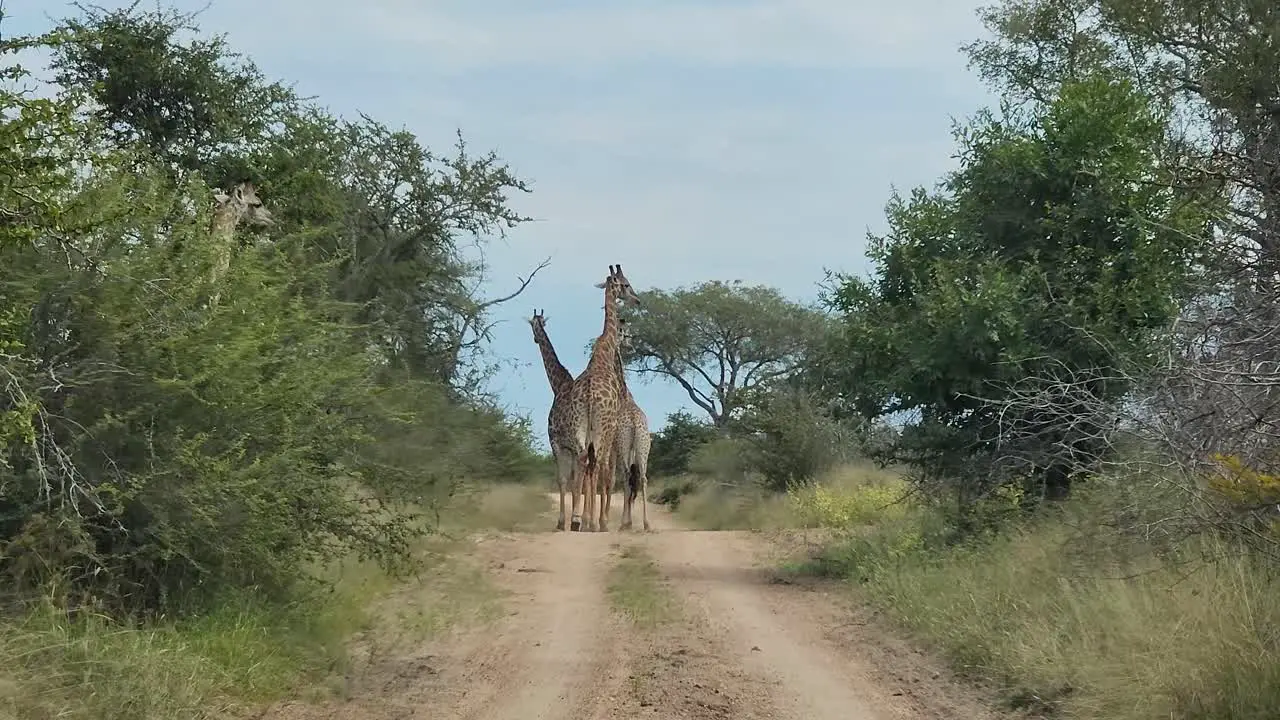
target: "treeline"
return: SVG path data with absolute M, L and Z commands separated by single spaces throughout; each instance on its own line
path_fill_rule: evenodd
M 755 472 L 776 485 L 812 476 L 848 448 L 906 468 L 921 497 L 949 509 L 960 528 L 987 527 L 993 498 L 1004 513 L 1024 513 L 1069 497 L 1101 477 L 1128 494 L 1114 505 L 1126 525 L 1174 538 L 1208 529 L 1227 530 L 1275 553 L 1274 508 L 1280 499 L 1279 359 L 1273 340 L 1280 328 L 1280 86 L 1280 49 L 1273 32 L 1280 10 L 1267 3 L 1018 0 L 982 10 L 989 37 L 965 47 L 972 67 L 1003 94 L 999 108 L 981 112 L 956 132 L 960 165 L 934 185 L 889 200 L 887 233 L 869 237 L 870 275 L 830 274 L 812 324 L 797 323 L 775 304 L 755 302 L 741 288 L 682 290 L 652 312 L 663 321 L 643 328 L 634 367 L 676 377 L 719 434 L 675 417 L 655 442 L 655 467 L 682 473 L 726 436 L 754 447 Z M 773 467 L 787 452 L 799 460 Z M 724 308 L 750 309 L 751 320 Z
M 407 509 L 442 502 L 476 479 L 524 479 L 541 468 L 526 422 L 509 416 L 481 392 L 489 302 L 473 293 L 484 267 L 462 250 L 463 236 L 498 234 L 524 220 L 507 202 L 525 183 L 494 155 L 471 153 L 461 140 L 445 155 L 371 118 L 343 119 L 264 76 L 256 66 L 173 11 L 85 10 L 42 37 L 4 37 L 0 124 L 0 585 L 10 601 L 37 593 L 74 606 L 92 605 L 117 614 L 182 613 L 233 591 L 290 592 L 312 567 L 353 553 L 394 566 L 406 559 L 409 539 L 431 527 Z M 213 231 L 215 208 L 261 201 L 271 224 L 242 223 L 232 235 Z M 52 83 L 40 84 L 15 61 L 23 50 L 46 50 L 52 57 Z

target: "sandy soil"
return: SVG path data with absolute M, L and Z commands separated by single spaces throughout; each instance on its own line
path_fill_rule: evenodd
M 345 701 L 293 702 L 268 710 L 263 716 L 278 719 L 443 718 L 466 720 L 664 718 L 690 720 L 717 718 L 775 718 L 783 720 L 982 719 L 991 717 L 980 698 L 941 672 L 933 661 L 889 635 L 841 592 L 820 583 L 781 583 L 761 562 L 768 549 L 765 539 L 751 533 L 683 530 L 666 511 L 650 506 L 656 533 L 540 533 L 507 535 L 487 540 L 478 546 L 499 584 L 509 591 L 507 615 L 490 626 L 462 632 L 371 662 Z M 605 591 L 606 576 L 621 543 L 645 546 L 681 605 L 682 620 L 651 630 L 639 630 L 611 610 Z

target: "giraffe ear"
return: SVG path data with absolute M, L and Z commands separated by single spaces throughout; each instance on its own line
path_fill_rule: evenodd
M 602 282 L 601 283 L 597 283 L 594 287 L 601 289 L 603 289 L 606 287 L 606 283 Z
M 213 194 L 215 201 L 221 204 L 225 204 L 232 198 L 224 192 L 218 191 Z

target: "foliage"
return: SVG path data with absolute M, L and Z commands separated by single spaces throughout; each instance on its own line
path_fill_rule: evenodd
M 782 385 L 759 394 L 760 398 L 734 426 L 751 449 L 748 459 L 753 469 L 761 474 L 770 488 L 781 492 L 794 483 L 806 481 L 853 457 L 856 446 L 855 434 L 851 424 L 834 420 L 818 406 L 814 398 L 802 391 Z
M 406 502 L 435 507 L 480 477 L 521 480 L 537 467 L 527 426 L 472 392 L 483 369 L 472 362 L 486 331 L 485 310 L 494 303 L 471 295 L 484 265 L 461 255 L 456 233 L 486 234 L 518 222 L 503 193 L 522 184 L 492 154 L 474 158 L 460 141 L 455 156 L 439 160 L 407 132 L 393 132 L 375 121 L 345 122 L 305 103 L 228 51 L 221 39 L 183 41 L 184 20 L 172 12 L 86 10 L 48 37 L 5 40 L 4 51 L 39 45 L 53 50 L 57 81 L 40 98 L 0 91 L 0 202 L 6 210 L 0 238 L 0 570 L 10 594 L 44 593 L 71 606 L 95 606 L 116 619 L 135 614 L 196 615 L 233 591 L 273 600 L 292 599 L 313 570 L 350 554 L 376 559 L 390 572 L 410 561 L 411 538 L 426 531 Z M 253 177 L 276 218 L 268 239 L 242 230 L 227 273 L 212 277 L 219 250 L 208 242 L 212 183 Z M 8 67 L 7 80 L 22 80 L 21 68 Z
M 1226 6 L 1207 0 L 1170 0 L 1156 4 L 1147 0 L 1004 0 L 980 13 L 989 35 L 966 48 L 980 75 L 1011 97 L 1047 98 L 1064 84 L 1102 69 L 1139 85 L 1176 112 L 1181 122 L 1176 127 L 1180 172 L 1170 180 L 1181 186 L 1222 186 L 1231 202 L 1230 213 L 1218 219 L 1226 231 L 1218 236 L 1220 270 L 1258 278 L 1274 270 L 1278 251 L 1268 221 L 1280 201 L 1280 192 L 1266 180 L 1277 147 L 1280 118 L 1274 111 L 1280 95 L 1272 80 L 1280 67 L 1280 51 L 1271 34 L 1277 10 L 1267 3 L 1237 2 Z
M 695 451 L 718 436 L 718 432 L 713 426 L 698 420 L 684 410 L 679 410 L 668 415 L 666 423 L 662 429 L 653 433 L 648 465 L 650 475 L 656 477 L 670 477 L 688 472 L 691 459 Z
M 459 624 L 487 621 L 500 614 L 500 596 L 481 570 L 461 551 L 466 541 L 449 540 L 449 535 L 480 529 L 512 530 L 546 526 L 551 518 L 542 491 L 527 485 L 478 486 L 451 508 L 440 534 L 415 542 L 414 554 L 422 561 L 415 579 L 389 576 L 373 563 L 349 558 L 318 571 L 329 588 L 299 602 L 275 603 L 252 592 L 233 591 L 202 613 L 176 618 L 160 618 L 144 623 L 113 619 L 94 612 L 68 613 L 66 608 L 43 597 L 0 623 L 0 716 L 24 718 L 118 719 L 238 717 L 282 697 L 319 696 L 344 691 L 352 679 L 363 675 L 377 658 Z M 355 653 L 350 642 L 356 632 L 362 639 Z
M 1274 389 L 1280 376 L 1274 344 L 1280 295 L 1276 271 L 1280 264 L 1280 239 L 1275 219 L 1280 216 L 1280 186 L 1275 183 L 1275 159 L 1280 151 L 1280 91 L 1273 81 L 1280 69 L 1280 48 L 1273 37 L 1278 11 L 1272 4 L 1253 2 L 1213 3 L 1202 0 L 1004 0 L 982 12 L 989 35 L 967 47 L 972 62 L 982 76 L 1007 97 L 1043 103 L 1062 88 L 1100 72 L 1142 88 L 1171 120 L 1161 183 L 1193 198 L 1212 197 L 1211 232 L 1200 233 L 1198 263 L 1193 267 L 1194 293 L 1183 302 L 1177 322 L 1167 327 L 1156 367 L 1131 372 L 1141 387 L 1122 414 L 1124 422 L 1155 452 L 1164 482 L 1180 483 L 1191 502 L 1178 510 L 1180 524 L 1224 529 L 1236 524 L 1237 536 L 1254 538 L 1273 557 L 1278 550 L 1272 533 L 1256 533 L 1257 516 L 1228 501 L 1211 487 L 1205 499 L 1204 475 L 1222 471 L 1214 456 L 1233 457 L 1259 473 L 1273 474 L 1278 442 Z
M 180 35 L 197 30 L 183 14 L 161 9 L 142 13 L 135 6 L 116 10 L 89 9 L 63 23 L 53 62 L 59 86 L 91 88 L 92 116 L 104 123 L 104 140 L 180 177 L 194 171 L 214 188 L 247 178 L 255 181 L 272 207 L 279 237 L 273 241 L 297 261 L 329 267 L 324 284 L 307 286 L 310 293 L 355 304 L 363 342 L 384 352 L 387 371 L 414 378 L 428 377 L 472 396 L 489 369 L 475 364 L 490 329 L 486 311 L 509 298 L 484 299 L 474 295 L 485 270 L 482 260 L 465 255 L 459 236 L 501 233 L 527 219 L 508 207 L 507 193 L 528 191 L 527 184 L 494 154 L 472 155 L 459 132 L 452 155 L 433 153 L 408 131 L 394 130 L 368 116 L 349 122 L 303 102 L 281 84 L 267 82 L 252 61 L 233 55 L 222 37 L 181 40 Z
M 822 528 L 844 532 L 857 532 L 862 524 L 875 524 L 899 516 L 907 506 L 902 502 L 910 488 L 896 471 L 875 468 L 864 462 L 844 463 L 823 473 L 811 481 L 794 485 L 782 494 L 756 484 L 723 485 L 690 478 L 664 481 L 662 493 L 671 497 L 670 508 L 686 523 L 701 529 L 757 529 Z
M 296 111 L 297 97 L 280 82 L 268 82 L 254 64 L 233 54 L 224 37 L 199 37 L 183 44 L 179 35 L 200 32 L 187 15 L 159 8 L 149 13 L 135 13 L 136 6 L 114 10 L 76 4 L 81 15 L 65 19 L 60 28 L 62 41 L 53 46 L 54 83 L 63 88 L 86 88 L 92 102 L 86 113 L 103 129 L 102 139 L 119 148 L 140 149 L 139 163 L 152 163 L 173 173 L 180 182 L 189 173 L 199 173 L 210 187 L 220 187 L 250 177 L 251 167 L 243 161 L 243 145 L 260 142 L 272 134 L 272 126 Z
M 1219 469 L 1208 478 L 1207 486 L 1236 513 L 1253 516 L 1261 530 L 1280 537 L 1280 521 L 1276 516 L 1276 509 L 1280 502 L 1280 475 L 1263 472 L 1248 466 L 1237 456 L 1217 454 L 1212 457 Z
M 1115 492 L 1146 479 L 1108 476 L 1096 483 L 1102 493 L 1080 493 L 1052 514 L 984 542 L 950 543 L 947 519 L 921 503 L 908 503 L 898 517 L 879 521 L 870 531 L 844 534 L 823 549 L 806 570 L 857 581 L 861 595 L 917 639 L 936 649 L 958 673 L 996 689 L 1010 708 L 1065 718 L 1267 718 L 1274 714 L 1280 670 L 1280 647 L 1271 628 L 1278 619 L 1273 572 L 1224 540 L 1180 539 L 1159 555 L 1148 542 L 1131 543 L 1114 533 Z
M 659 490 L 650 498 L 655 504 L 666 505 L 673 512 L 677 510 L 683 498 L 697 491 L 698 483 L 693 479 L 684 476 L 683 478 L 666 479 L 655 485 Z
M 895 196 L 888 206 L 890 233 L 869 239 L 876 274 L 869 280 L 841 275 L 825 301 L 844 318 L 836 344 L 826 351 L 844 401 L 871 417 L 909 410 L 913 415 L 892 452 L 893 459 L 912 462 L 923 480 L 953 483 L 963 503 L 983 496 L 994 484 L 1028 482 L 1030 495 L 1060 497 L 1069 489 L 1071 474 L 1096 462 L 1103 450 L 1104 420 L 1088 414 L 1068 423 L 1074 407 L 1123 398 L 1130 389 L 1116 369 L 1146 363 L 1184 294 L 1205 223 L 1203 205 L 1161 183 L 1165 124 L 1151 102 L 1129 83 L 1100 75 L 1064 85 L 1052 104 L 1023 115 L 1008 109 L 1003 120 L 986 115 L 960 135 L 962 164 L 935 194 L 917 188 L 908 200 Z M 1047 407 L 1008 404 L 1024 378 L 1055 379 L 1062 372 L 1083 379 L 1072 394 Z
M 754 484 L 756 478 L 751 474 L 754 469 L 750 455 L 750 443 L 743 438 L 731 436 L 721 436 L 697 448 L 691 457 L 689 464 L 689 474 L 703 480 L 723 485 L 736 486 Z
M 850 489 L 835 489 L 816 483 L 806 483 L 789 487 L 787 494 L 798 521 L 804 527 L 817 527 L 845 530 L 886 520 L 891 521 L 896 519 L 904 512 L 902 504 L 906 491 L 905 486 L 891 484 L 867 485 Z
M 716 427 L 726 427 L 752 404 L 756 392 L 795 373 L 815 342 L 820 338 L 825 324 L 823 316 L 817 311 L 783 297 L 775 288 L 710 281 L 695 286 L 671 291 L 653 290 L 643 294 L 643 305 L 626 313 L 631 341 L 627 361 L 640 373 L 661 375 L 679 384 Z

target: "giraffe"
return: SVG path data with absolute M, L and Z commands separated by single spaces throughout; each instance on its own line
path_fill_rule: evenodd
M 617 302 L 624 300 L 637 305 L 641 302 L 619 266 L 610 265 L 608 278 L 595 286 L 604 289 L 604 326 L 601 334 L 596 340 L 587 367 L 575 380 L 570 389 L 568 414 L 573 436 L 573 455 L 582 483 L 574 483 L 571 528 L 578 531 L 582 526 L 582 505 L 587 504 L 586 528 L 588 532 L 596 531 L 595 496 L 601 477 L 611 478 L 614 447 L 621 393 L 616 367 L 619 337 Z M 607 531 L 607 508 L 601 503 L 599 510 L 599 531 Z
M 220 297 L 220 291 L 216 289 L 216 284 L 228 270 L 234 246 L 234 231 L 243 222 L 255 227 L 265 227 L 273 224 L 274 219 L 258 197 L 256 188 L 252 182 L 245 181 L 236 184 L 229 194 L 219 191 L 214 193 L 215 206 L 212 218 L 210 230 L 213 240 L 217 244 L 215 264 L 211 279 L 215 289 L 210 299 L 210 306 L 216 306 Z
M 553 400 L 548 417 L 548 439 L 557 464 L 557 482 L 559 491 L 560 511 L 555 530 L 564 530 L 566 517 L 565 495 L 567 489 L 572 493 L 576 458 L 573 454 L 572 435 L 567 411 L 569 406 L 569 389 L 574 381 L 573 375 L 561 364 L 545 329 L 546 318 L 544 313 L 536 310 L 529 321 L 533 334 L 535 344 L 539 347 L 547 377 L 553 393 Z
M 625 321 L 620 320 L 621 343 L 617 354 L 616 369 L 622 389 L 621 409 L 618 432 L 615 444 L 616 449 L 615 474 L 623 488 L 624 500 L 620 529 L 625 530 L 632 528 L 633 505 L 638 495 L 641 505 L 643 528 L 646 532 L 651 530 L 647 515 L 647 462 L 651 446 L 651 438 L 645 414 L 636 402 L 626 383 L 622 352 L 622 346 L 629 344 L 630 337 L 626 330 Z

